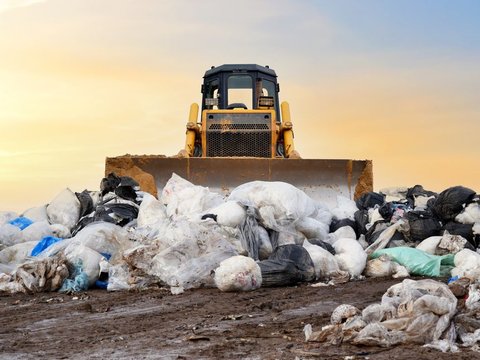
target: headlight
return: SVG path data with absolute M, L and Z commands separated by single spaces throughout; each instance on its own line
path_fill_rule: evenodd
M 259 99 L 259 107 L 273 107 L 274 105 L 274 98 L 269 96 L 260 96 Z
M 205 105 L 208 106 L 218 106 L 218 98 L 206 98 L 205 101 Z

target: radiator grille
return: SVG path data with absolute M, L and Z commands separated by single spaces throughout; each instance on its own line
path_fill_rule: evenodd
M 264 157 L 269 158 L 272 156 L 271 152 L 272 126 L 270 114 L 266 113 L 246 114 L 229 114 L 211 114 L 207 116 L 206 131 L 207 150 L 206 157 L 230 157 L 234 156 L 257 157 Z

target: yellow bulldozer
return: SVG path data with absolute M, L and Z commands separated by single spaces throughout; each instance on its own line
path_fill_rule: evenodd
M 280 88 L 275 71 L 267 66 L 252 64 L 226 64 L 206 70 L 201 88 L 202 97 L 201 110 L 199 119 L 199 106 L 195 103 L 190 106 L 189 118 L 186 127 L 186 136 L 185 147 L 177 155 L 169 157 L 162 155 L 127 155 L 116 157 L 107 157 L 105 175 L 113 172 L 120 176 L 129 176 L 138 181 L 142 189 L 157 196 L 157 189 L 161 189 L 174 173 L 196 184 L 208 187 L 212 190 L 226 195 L 235 187 L 243 183 L 256 180 L 283 181 L 293 185 L 304 191 L 314 199 L 328 203 L 335 203 L 337 194 L 354 199 L 373 189 L 372 161 L 368 160 L 310 159 L 302 159 L 295 149 L 293 127 L 288 103 L 279 101 Z

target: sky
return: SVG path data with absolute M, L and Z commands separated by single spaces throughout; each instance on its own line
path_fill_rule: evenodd
M 246 1 L 188 0 L 0 0 L 0 211 L 21 211 L 46 204 L 67 187 L 74 191 L 99 190 L 106 157 L 127 154 L 176 154 L 184 145 L 185 126 L 190 104 L 201 100 L 200 86 L 204 72 L 213 65 L 236 63 L 255 63 L 275 68 L 281 88 L 281 101 L 289 101 L 295 135 L 295 147 L 305 159 L 369 159 L 373 161 L 375 191 L 386 187 L 423 185 L 426 189 L 438 192 L 455 185 L 462 185 L 480 192 L 480 70 L 480 2 L 475 0 L 382 0 L 320 0 L 314 1 L 282 0 Z

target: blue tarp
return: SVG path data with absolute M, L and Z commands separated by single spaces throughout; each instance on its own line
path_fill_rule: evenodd
M 59 241 L 63 240 L 64 239 L 54 237 L 52 236 L 44 236 L 37 244 L 32 250 L 31 252 L 31 256 L 36 256 L 49 247 Z
M 31 225 L 34 222 L 30 219 L 25 217 L 18 217 L 14 219 L 9 221 L 8 223 L 17 227 L 21 230 L 22 230 Z

